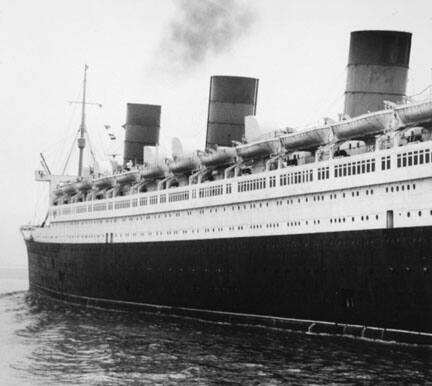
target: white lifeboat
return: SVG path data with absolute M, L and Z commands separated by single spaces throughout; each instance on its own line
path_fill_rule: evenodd
M 148 166 L 141 170 L 141 176 L 144 178 L 150 179 L 155 178 L 160 178 L 164 177 L 166 172 L 166 168 L 164 164 L 160 163 L 154 165 Z
M 174 174 L 179 174 L 189 172 L 195 170 L 199 168 L 199 160 L 194 156 L 189 156 L 191 157 L 186 157 L 182 158 L 176 157 L 175 160 L 171 161 L 168 166 L 168 169 Z
M 417 124 L 425 122 L 432 121 L 432 101 L 430 100 L 425 102 L 413 103 L 403 105 L 399 105 L 394 106 L 394 110 L 397 114 L 400 120 L 403 125 L 408 125 Z
M 122 185 L 135 183 L 138 179 L 140 175 L 140 172 L 138 171 L 130 171 L 116 176 L 115 175 L 117 184 Z
M 90 180 L 85 178 L 86 179 L 84 179 L 80 181 L 76 184 L 78 190 L 82 192 L 86 192 L 92 189 L 93 186 L 91 181 Z
M 313 127 L 315 128 L 300 131 L 282 136 L 281 137 L 281 142 L 285 149 L 289 151 L 299 150 L 303 149 L 307 149 L 320 146 L 326 144 L 330 142 L 331 130 L 330 126 L 323 126 L 321 127 Z
M 115 185 L 114 184 L 115 182 L 113 177 L 110 177 L 106 176 L 108 177 L 103 177 L 95 180 L 94 183 L 95 186 L 100 189 L 105 189 L 110 188 Z
M 234 162 L 236 154 L 236 149 L 227 147 L 225 148 L 218 148 L 215 150 L 211 150 L 207 152 L 202 153 L 198 154 L 202 164 L 208 167 L 224 165 Z
M 358 117 L 343 121 L 330 125 L 330 126 L 338 140 L 345 140 L 359 138 L 369 135 L 373 135 L 381 133 L 388 129 L 393 118 L 393 110 L 383 110 L 379 111 L 358 116 Z
M 277 138 L 273 138 L 259 141 L 246 144 L 239 145 L 235 148 L 238 156 L 242 158 L 243 160 L 252 159 L 262 158 L 278 152 L 280 151 L 280 140 L 278 136 Z
M 68 194 L 75 194 L 77 191 L 77 183 L 73 182 L 74 183 L 68 183 L 62 186 L 61 189 L 63 193 Z

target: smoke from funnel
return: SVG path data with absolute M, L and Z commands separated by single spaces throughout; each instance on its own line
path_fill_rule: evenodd
M 173 69 L 182 70 L 190 69 L 204 61 L 210 54 L 219 54 L 230 48 L 236 40 L 248 33 L 256 18 L 255 13 L 251 10 L 250 6 L 239 0 L 177 0 L 176 18 L 171 23 L 166 31 L 161 43 L 160 52 L 163 61 Z

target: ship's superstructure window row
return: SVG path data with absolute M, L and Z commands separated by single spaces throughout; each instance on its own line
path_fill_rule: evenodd
M 334 174 L 335 178 L 348 176 L 368 173 L 375 172 L 375 159 L 369 159 L 353 162 L 349 162 L 337 165 L 334 166 Z
M 309 170 L 306 170 L 295 172 L 280 175 L 280 185 L 282 186 L 296 184 L 308 182 L 312 182 L 313 180 L 313 170 L 311 169 L 307 169 Z
M 212 197 L 220 195 L 224 194 L 223 193 L 223 185 L 215 185 L 217 186 L 213 186 L 202 188 L 199 189 L 199 198 Z
M 189 191 L 185 190 L 185 191 L 170 193 L 169 194 L 168 202 L 175 202 L 179 201 L 188 200 L 189 198 Z
M 283 228 L 299 227 L 298 231 L 305 230 L 311 227 L 315 227 L 319 230 L 321 225 L 341 226 L 345 223 L 358 223 L 361 227 L 361 224 L 371 222 L 377 225 L 381 217 L 381 213 L 368 212 L 361 215 L 348 215 L 337 217 L 306 218 L 302 217 L 294 219 L 292 215 L 287 222 L 282 220 L 270 223 L 266 222 L 255 222 L 251 224 L 239 223 L 241 224 L 228 226 L 221 224 L 201 227 L 194 224 L 187 224 L 185 228 L 172 229 L 168 229 L 160 224 L 157 226 L 162 226 L 159 231 L 154 229 L 144 232 L 137 228 L 126 231 L 116 230 L 103 233 L 92 233 L 96 230 L 85 229 L 85 233 L 61 234 L 56 234 L 46 235 L 44 238 L 52 240 L 64 240 L 65 238 L 71 240 L 88 240 L 88 242 L 102 242 L 102 240 L 108 241 L 108 235 L 111 234 L 115 237 L 117 241 L 133 241 L 134 238 L 140 237 L 161 237 L 182 234 L 193 234 L 197 235 L 201 232 L 206 233 L 218 233 L 231 232 L 235 230 L 244 232 L 256 230 L 262 230 L 279 228 L 283 232 Z M 432 210 L 424 208 L 420 209 L 414 210 L 407 209 L 398 213 L 398 217 L 404 218 L 407 220 L 417 219 L 422 217 L 424 213 L 429 213 L 432 218 Z M 57 224 L 57 226 L 62 225 L 66 226 L 69 224 Z M 93 223 L 93 221 L 84 223 Z M 128 219 L 133 221 L 133 218 Z
M 131 204 L 130 200 L 123 200 L 115 202 L 115 209 L 119 209 L 130 208 Z
M 258 179 L 254 179 L 246 181 L 242 181 L 238 182 L 238 192 L 245 192 L 264 189 L 266 188 L 266 178 L 256 178 Z M 231 191 L 231 186 L 230 189 Z
M 406 152 L 398 154 L 397 157 L 397 166 L 398 168 L 416 165 L 421 164 L 426 164 L 431 162 L 431 153 L 430 149 L 422 149 L 422 150 Z

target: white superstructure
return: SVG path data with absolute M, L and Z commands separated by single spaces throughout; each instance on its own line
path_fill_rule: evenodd
M 208 170 L 204 164 L 194 166 L 192 174 L 183 175 L 166 174 L 158 180 L 146 179 L 148 168 L 97 179 L 91 182 L 92 189 L 84 189 L 82 181 L 61 186 L 50 207 L 47 225 L 35 229 L 33 236 L 36 241 L 59 243 L 103 243 L 144 242 L 197 239 L 264 236 L 432 225 L 432 143 L 429 123 L 432 117 L 432 102 L 409 104 L 312 129 L 304 132 L 285 134 L 237 147 L 238 161 Z M 349 140 L 361 138 L 362 132 L 367 142 Z M 118 181 L 105 185 L 101 180 Z M 342 136 L 345 142 L 338 140 L 337 133 Z M 397 115 L 400 110 L 404 113 L 402 119 Z M 331 142 L 323 145 L 323 138 Z

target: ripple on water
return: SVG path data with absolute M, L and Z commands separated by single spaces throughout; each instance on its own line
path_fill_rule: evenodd
M 427 348 L 387 345 L 332 337 L 310 336 L 292 333 L 202 323 L 191 320 L 173 319 L 147 314 L 139 316 L 131 313 L 116 313 L 70 306 L 29 295 L 23 292 L 0 296 L 0 346 L 7 355 L 0 358 L 0 384 L 41 385 L 130 385 L 147 384 L 174 385 L 178 384 L 191 385 L 250 384 L 268 385 L 299 384 L 357 384 L 394 383 L 425 384 L 430 377 L 432 350 Z

